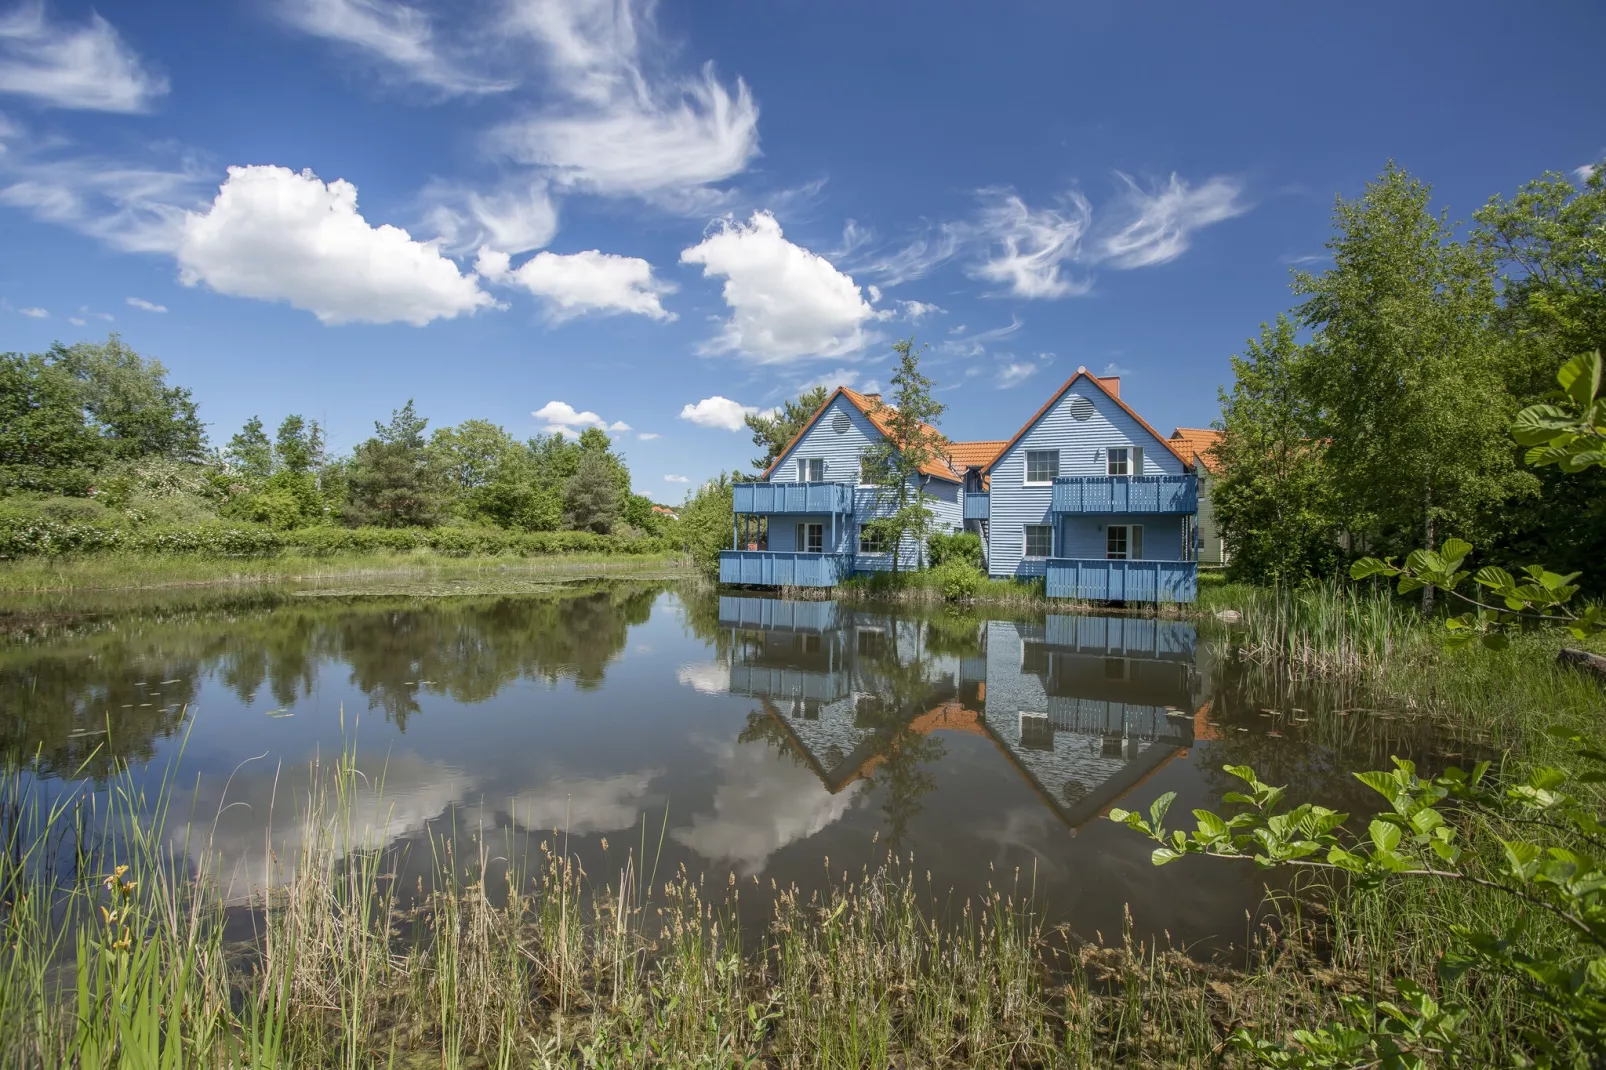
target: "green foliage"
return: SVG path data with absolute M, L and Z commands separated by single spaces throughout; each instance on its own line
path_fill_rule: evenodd
M 933 518 L 926 486 L 930 477 L 921 470 L 939 460 L 947 440 L 934 428 L 946 407 L 931 396 L 932 381 L 918 370 L 923 347 L 917 351 L 912 337 L 892 345 L 899 361 L 890 381 L 895 389 L 895 404 L 878 404 L 873 413 L 883 424 L 884 436 L 873 441 L 861 454 L 862 479 L 878 487 L 876 507 L 882 515 L 862 526 L 892 546 L 892 572 L 900 572 L 904 538 L 912 538 L 917 549 L 923 546 Z
M 931 535 L 927 541 L 929 565 L 935 568 L 951 561 L 962 562 L 979 571 L 983 562 L 982 543 L 979 535 L 968 532 L 950 534 L 938 532 Z
M 281 470 L 298 476 L 309 473 L 321 465 L 324 459 L 324 440 L 323 429 L 315 422 L 308 422 L 300 415 L 292 414 L 285 417 L 277 431 L 274 450 L 276 466 Z
M 733 527 L 734 483 L 742 480 L 739 473 L 722 474 L 702 485 L 679 508 L 678 538 L 699 570 L 710 576 L 717 575 L 720 551 L 733 548 Z
M 75 387 L 89 427 L 99 435 L 106 456 L 114 460 L 126 460 L 154 455 L 189 461 L 200 460 L 205 448 L 205 433 L 189 390 L 167 385 L 165 368 L 159 361 L 143 358 L 112 333 L 105 343 L 78 343 L 72 346 L 53 345 L 46 358 L 51 368 L 66 377 Z
M 1223 437 L 1214 450 L 1221 468 L 1210 489 L 1216 519 L 1230 552 L 1229 571 L 1234 580 L 1263 584 L 1288 584 L 1334 572 L 1341 558 L 1339 505 L 1331 471 L 1314 431 L 1318 421 L 1314 406 L 1302 390 L 1302 376 L 1311 359 L 1310 348 L 1296 342 L 1294 323 L 1280 315 L 1274 327 L 1263 323 L 1260 338 L 1248 341 L 1243 357 L 1232 357 L 1235 379 L 1231 392 L 1221 391 Z
M 932 578 L 939 584 L 946 600 L 953 602 L 967 601 L 974 598 L 986 583 L 987 577 L 975 566 L 963 559 L 956 557 L 936 566 L 932 571 Z
M 41 355 L 0 354 L 0 494 L 19 490 L 85 494 L 92 482 L 92 470 L 104 454 L 99 436 L 86 424 L 77 385 L 51 367 Z
M 402 409 L 394 410 L 390 424 L 375 424 L 377 434 L 357 448 L 348 472 L 348 501 L 344 512 L 352 524 L 388 527 L 431 526 L 438 521 L 445 497 L 441 478 L 427 451 L 424 433 L 428 420 L 418 416 L 410 398 Z
M 752 466 L 757 473 L 767 470 L 785 448 L 803 429 L 806 424 L 827 401 L 830 394 L 824 386 L 817 386 L 801 394 L 795 399 L 783 401 L 782 405 L 771 414 L 750 413 L 744 420 L 752 435 L 753 443 L 764 451 L 762 455 L 753 459 Z
M 1494 323 L 1497 306 L 1491 258 L 1477 247 L 1453 241 L 1450 225 L 1429 210 L 1430 189 L 1391 163 L 1357 200 L 1336 203 L 1334 237 L 1328 244 L 1335 266 L 1321 275 L 1297 274 L 1293 291 L 1305 298 L 1298 315 L 1315 332 L 1300 374 L 1302 391 L 1316 417 L 1312 436 L 1323 439 L 1334 482 L 1353 512 L 1374 518 L 1378 539 L 1434 547 L 1445 524 L 1465 533 L 1490 509 L 1537 488 L 1534 478 L 1517 470 L 1503 432 L 1517 406 L 1505 387 L 1504 348 Z
M 1529 447 L 1524 459 L 1527 464 L 1540 467 L 1555 465 L 1565 472 L 1576 473 L 1592 467 L 1606 467 L 1606 397 L 1603 393 L 1603 373 L 1601 352 L 1597 350 L 1568 361 L 1556 375 L 1561 394 L 1557 403 L 1529 406 L 1518 413 L 1511 427 L 1511 435 L 1519 444 Z
M 607 451 L 594 449 L 582 449 L 579 465 L 565 487 L 565 515 L 569 525 L 575 529 L 603 533 L 610 531 L 621 516 L 623 504 L 614 466 Z
M 272 444 L 269 440 L 260 417 L 252 416 L 239 431 L 231 437 L 223 452 L 223 456 L 231 468 L 246 480 L 258 482 L 264 481 L 272 474 L 274 461 Z
M 1446 980 L 1477 971 L 1486 984 L 1497 978 L 1512 984 L 1544 1018 L 1524 1031 L 1538 1066 L 1570 1065 L 1579 1051 L 1597 1061 L 1606 1056 L 1606 874 L 1596 854 L 1606 848 L 1606 819 L 1593 800 L 1592 786 L 1606 781 L 1606 756 L 1569 731 L 1556 731 L 1582 768 L 1541 767 L 1505 781 L 1491 776 L 1488 762 L 1423 779 L 1412 763 L 1395 757 L 1393 769 L 1355 774 L 1357 779 L 1382 797 L 1388 808 L 1368 822 L 1363 836 L 1345 832 L 1348 815 L 1310 802 L 1287 807 L 1284 788 L 1264 784 L 1248 766 L 1224 767 L 1247 787 L 1223 797 L 1241 808 L 1229 817 L 1195 809 L 1193 830 L 1164 828 L 1173 793 L 1155 800 L 1147 815 L 1114 809 L 1110 818 L 1157 841 L 1151 860 L 1160 866 L 1191 853 L 1253 862 L 1261 867 L 1292 866 L 1334 871 L 1368 887 L 1406 878 L 1476 885 L 1522 905 L 1514 923 L 1499 933 L 1462 925 L 1451 928 L 1456 945 L 1440 965 Z M 1399 1003 L 1346 999 L 1347 1021 L 1276 1040 L 1237 1028 L 1230 1041 L 1265 1065 L 1275 1067 L 1426 1066 L 1430 1060 L 1454 1064 L 1461 1044 L 1456 1028 L 1472 1008 L 1438 1003 L 1417 982 L 1398 978 Z M 1560 940 L 1536 940 L 1535 914 L 1548 919 Z

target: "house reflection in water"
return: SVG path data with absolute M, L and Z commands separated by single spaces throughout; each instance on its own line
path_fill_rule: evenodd
M 731 692 L 756 698 L 767 722 L 762 733 L 795 753 L 834 794 L 866 778 L 911 738 L 955 731 L 987 738 L 1059 820 L 1073 830 L 1106 811 L 1128 792 L 1209 733 L 1197 665 L 1197 636 L 1193 625 L 1179 621 L 1106 616 L 1049 615 L 1042 623 L 991 621 L 978 625 L 973 635 L 936 634 L 938 623 L 821 603 L 727 596 L 720 599 L 720 623 L 732 631 Z

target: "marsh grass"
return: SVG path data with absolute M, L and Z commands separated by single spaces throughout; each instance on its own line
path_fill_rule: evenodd
M 1223 1029 L 1248 1020 L 1281 1030 L 1322 1019 L 1340 991 L 1365 991 L 1381 977 L 1402 913 L 1316 919 L 1294 898 L 1272 922 L 1246 931 L 1247 967 L 1199 962 L 1182 948 L 1133 940 L 1130 926 L 1111 945 L 1042 926 L 1033 913 L 1031 875 L 1001 874 L 977 899 L 954 903 L 907 854 L 855 873 L 836 872 L 812 895 L 749 878 L 711 886 L 695 873 L 656 874 L 654 833 L 616 855 L 605 881 L 585 872 L 557 832 L 524 858 L 503 828 L 462 830 L 405 845 L 376 839 L 386 808 L 383 773 L 364 775 L 350 750 L 311 767 L 297 789 L 292 825 L 265 837 L 258 876 L 247 890 L 223 886 L 206 815 L 172 813 L 175 771 L 146 787 L 126 768 L 101 787 L 35 781 L 32 769 L 11 767 L 0 778 L 5 821 L 0 880 L 5 945 L 0 951 L 0 1063 L 9 1067 L 730 1067 L 1052 1067 L 1221 1065 Z M 411 888 L 397 886 L 398 851 L 428 851 L 430 876 Z M 770 920 L 757 930 L 738 921 L 743 900 L 757 896 Z M 251 936 L 225 940 L 225 929 L 244 912 Z

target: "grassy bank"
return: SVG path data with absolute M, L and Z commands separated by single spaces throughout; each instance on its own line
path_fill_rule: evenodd
M 629 554 L 576 552 L 529 556 L 471 554 L 460 557 L 425 548 L 309 555 L 288 551 L 262 557 L 229 557 L 192 554 L 118 553 L 26 558 L 0 562 L 0 595 L 120 590 L 184 586 L 275 583 L 313 583 L 408 579 L 422 584 L 503 583 L 589 577 L 683 576 L 689 568 L 682 554 L 668 551 Z

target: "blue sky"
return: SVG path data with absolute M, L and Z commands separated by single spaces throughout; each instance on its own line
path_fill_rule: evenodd
M 630 461 L 638 491 L 666 501 L 753 454 L 739 419 L 812 383 L 885 384 L 891 341 L 911 334 L 932 344 L 926 363 L 950 408 L 942 426 L 955 439 L 1007 437 L 1079 366 L 1123 375 L 1123 396 L 1158 428 L 1208 424 L 1241 342 L 1287 305 L 1290 264 L 1320 270 L 1333 195 L 1353 196 L 1391 157 L 1430 182 L 1455 219 L 1545 170 L 1572 171 L 1606 152 L 1606 90 L 1597 75 L 1606 10 L 1594 3 L 1314 5 L 765 0 L 636 3 L 595 0 L 228 0 L 106 4 L 0 2 L 0 349 L 30 351 L 117 331 L 193 390 L 218 443 L 254 413 L 273 423 L 290 411 L 325 420 L 336 448 L 349 449 L 410 396 L 435 426 L 486 416 L 518 434 L 606 425 Z

